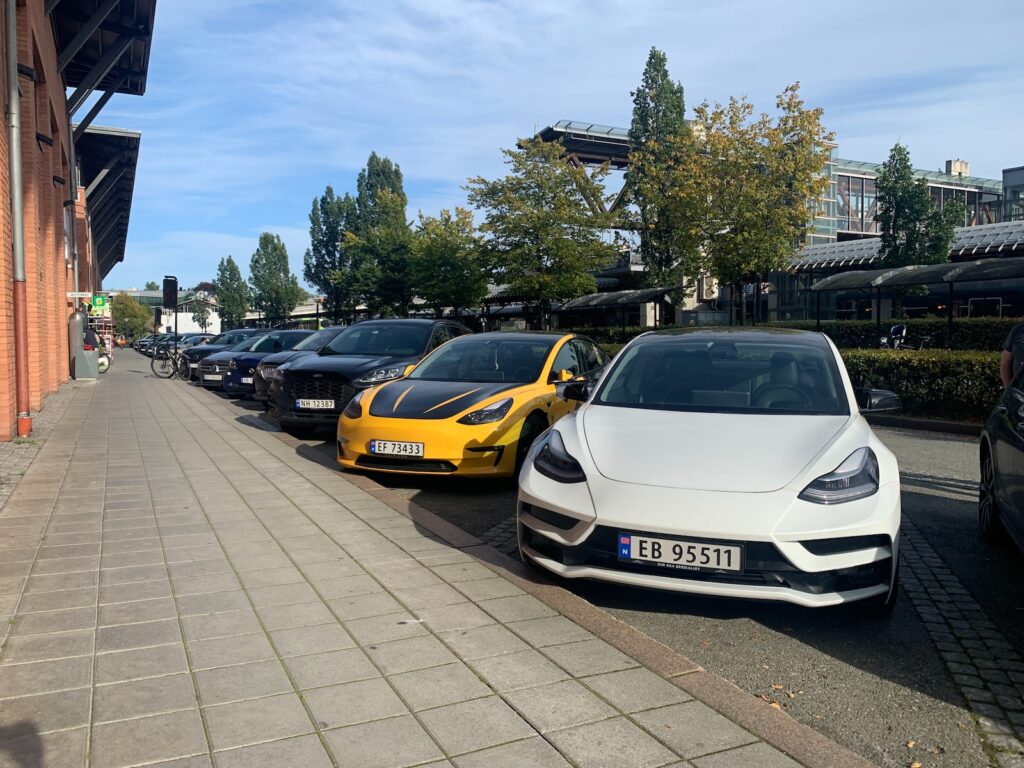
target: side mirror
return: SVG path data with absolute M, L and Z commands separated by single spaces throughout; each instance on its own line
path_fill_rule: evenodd
M 416 367 L 417 363 L 412 363 L 407 365 L 403 372 L 402 377 L 403 378 L 407 377 Z
M 564 369 L 551 372 L 550 379 L 551 383 L 559 383 L 572 381 L 576 376 L 571 371 Z
M 585 402 L 589 400 L 591 393 L 591 386 L 590 382 L 584 381 L 565 381 L 556 384 L 556 395 L 560 398 L 569 401 L 574 401 Z
M 902 410 L 902 404 L 900 398 L 894 392 L 882 389 L 864 388 L 857 390 L 857 399 L 861 413 L 890 413 Z

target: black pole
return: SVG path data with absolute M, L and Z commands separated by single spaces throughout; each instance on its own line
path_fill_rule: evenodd
M 876 336 L 880 339 L 882 334 L 881 333 L 881 285 L 876 288 L 876 305 L 875 309 L 876 321 Z
M 819 290 L 815 291 L 816 299 L 816 331 L 821 332 L 821 291 Z
M 954 284 L 951 280 L 948 285 L 948 300 L 947 323 L 947 341 L 946 345 L 948 349 L 953 349 L 954 323 Z

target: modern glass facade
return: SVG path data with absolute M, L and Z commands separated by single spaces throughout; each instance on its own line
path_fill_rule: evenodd
M 1004 195 L 1004 221 L 1019 221 L 1024 220 L 1024 165 L 1016 168 L 1005 169 L 1003 173 Z

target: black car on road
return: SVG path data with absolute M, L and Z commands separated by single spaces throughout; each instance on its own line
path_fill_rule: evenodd
M 189 381 L 198 381 L 198 370 L 200 361 L 213 354 L 231 348 L 243 340 L 267 333 L 266 329 L 241 328 L 224 332 L 215 337 L 205 344 L 201 344 L 184 351 L 184 355 L 189 365 Z
M 330 326 L 314 333 L 297 344 L 292 349 L 268 355 L 261 360 L 254 374 L 254 399 L 268 404 L 268 410 L 272 416 L 276 416 L 276 403 L 268 397 L 271 381 L 278 376 L 277 367 L 285 363 L 317 352 L 344 330 L 346 326 Z
M 282 429 L 292 435 L 307 437 L 324 428 L 334 429 L 342 411 L 357 391 L 403 376 L 408 367 L 448 340 L 471 332 L 468 328 L 449 320 L 396 319 L 365 321 L 346 328 L 318 352 L 280 365 L 277 369 L 279 375 L 271 383 L 269 395 L 273 400 Z
M 1024 552 L 1024 367 L 1014 378 L 997 403 L 983 429 L 980 444 L 979 522 L 982 535 L 991 542 L 1009 538 Z

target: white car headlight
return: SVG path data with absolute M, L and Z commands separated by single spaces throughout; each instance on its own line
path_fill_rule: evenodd
M 390 366 L 376 369 L 355 379 L 354 384 L 365 386 L 376 384 L 400 378 L 404 373 L 406 366 L 402 365 L 399 366 Z
M 569 454 L 558 431 L 552 429 L 532 450 L 534 468 L 540 473 L 558 482 L 565 483 L 586 482 L 586 476 L 579 462 Z
M 458 423 L 470 425 L 474 425 L 497 422 L 504 418 L 509 411 L 513 403 L 513 398 L 506 398 L 502 400 L 471 412 L 459 419 Z
M 864 447 L 854 452 L 835 470 L 814 480 L 800 493 L 799 498 L 803 500 L 826 505 L 847 502 L 873 495 L 879 489 L 879 468 L 876 456 L 870 448 Z

